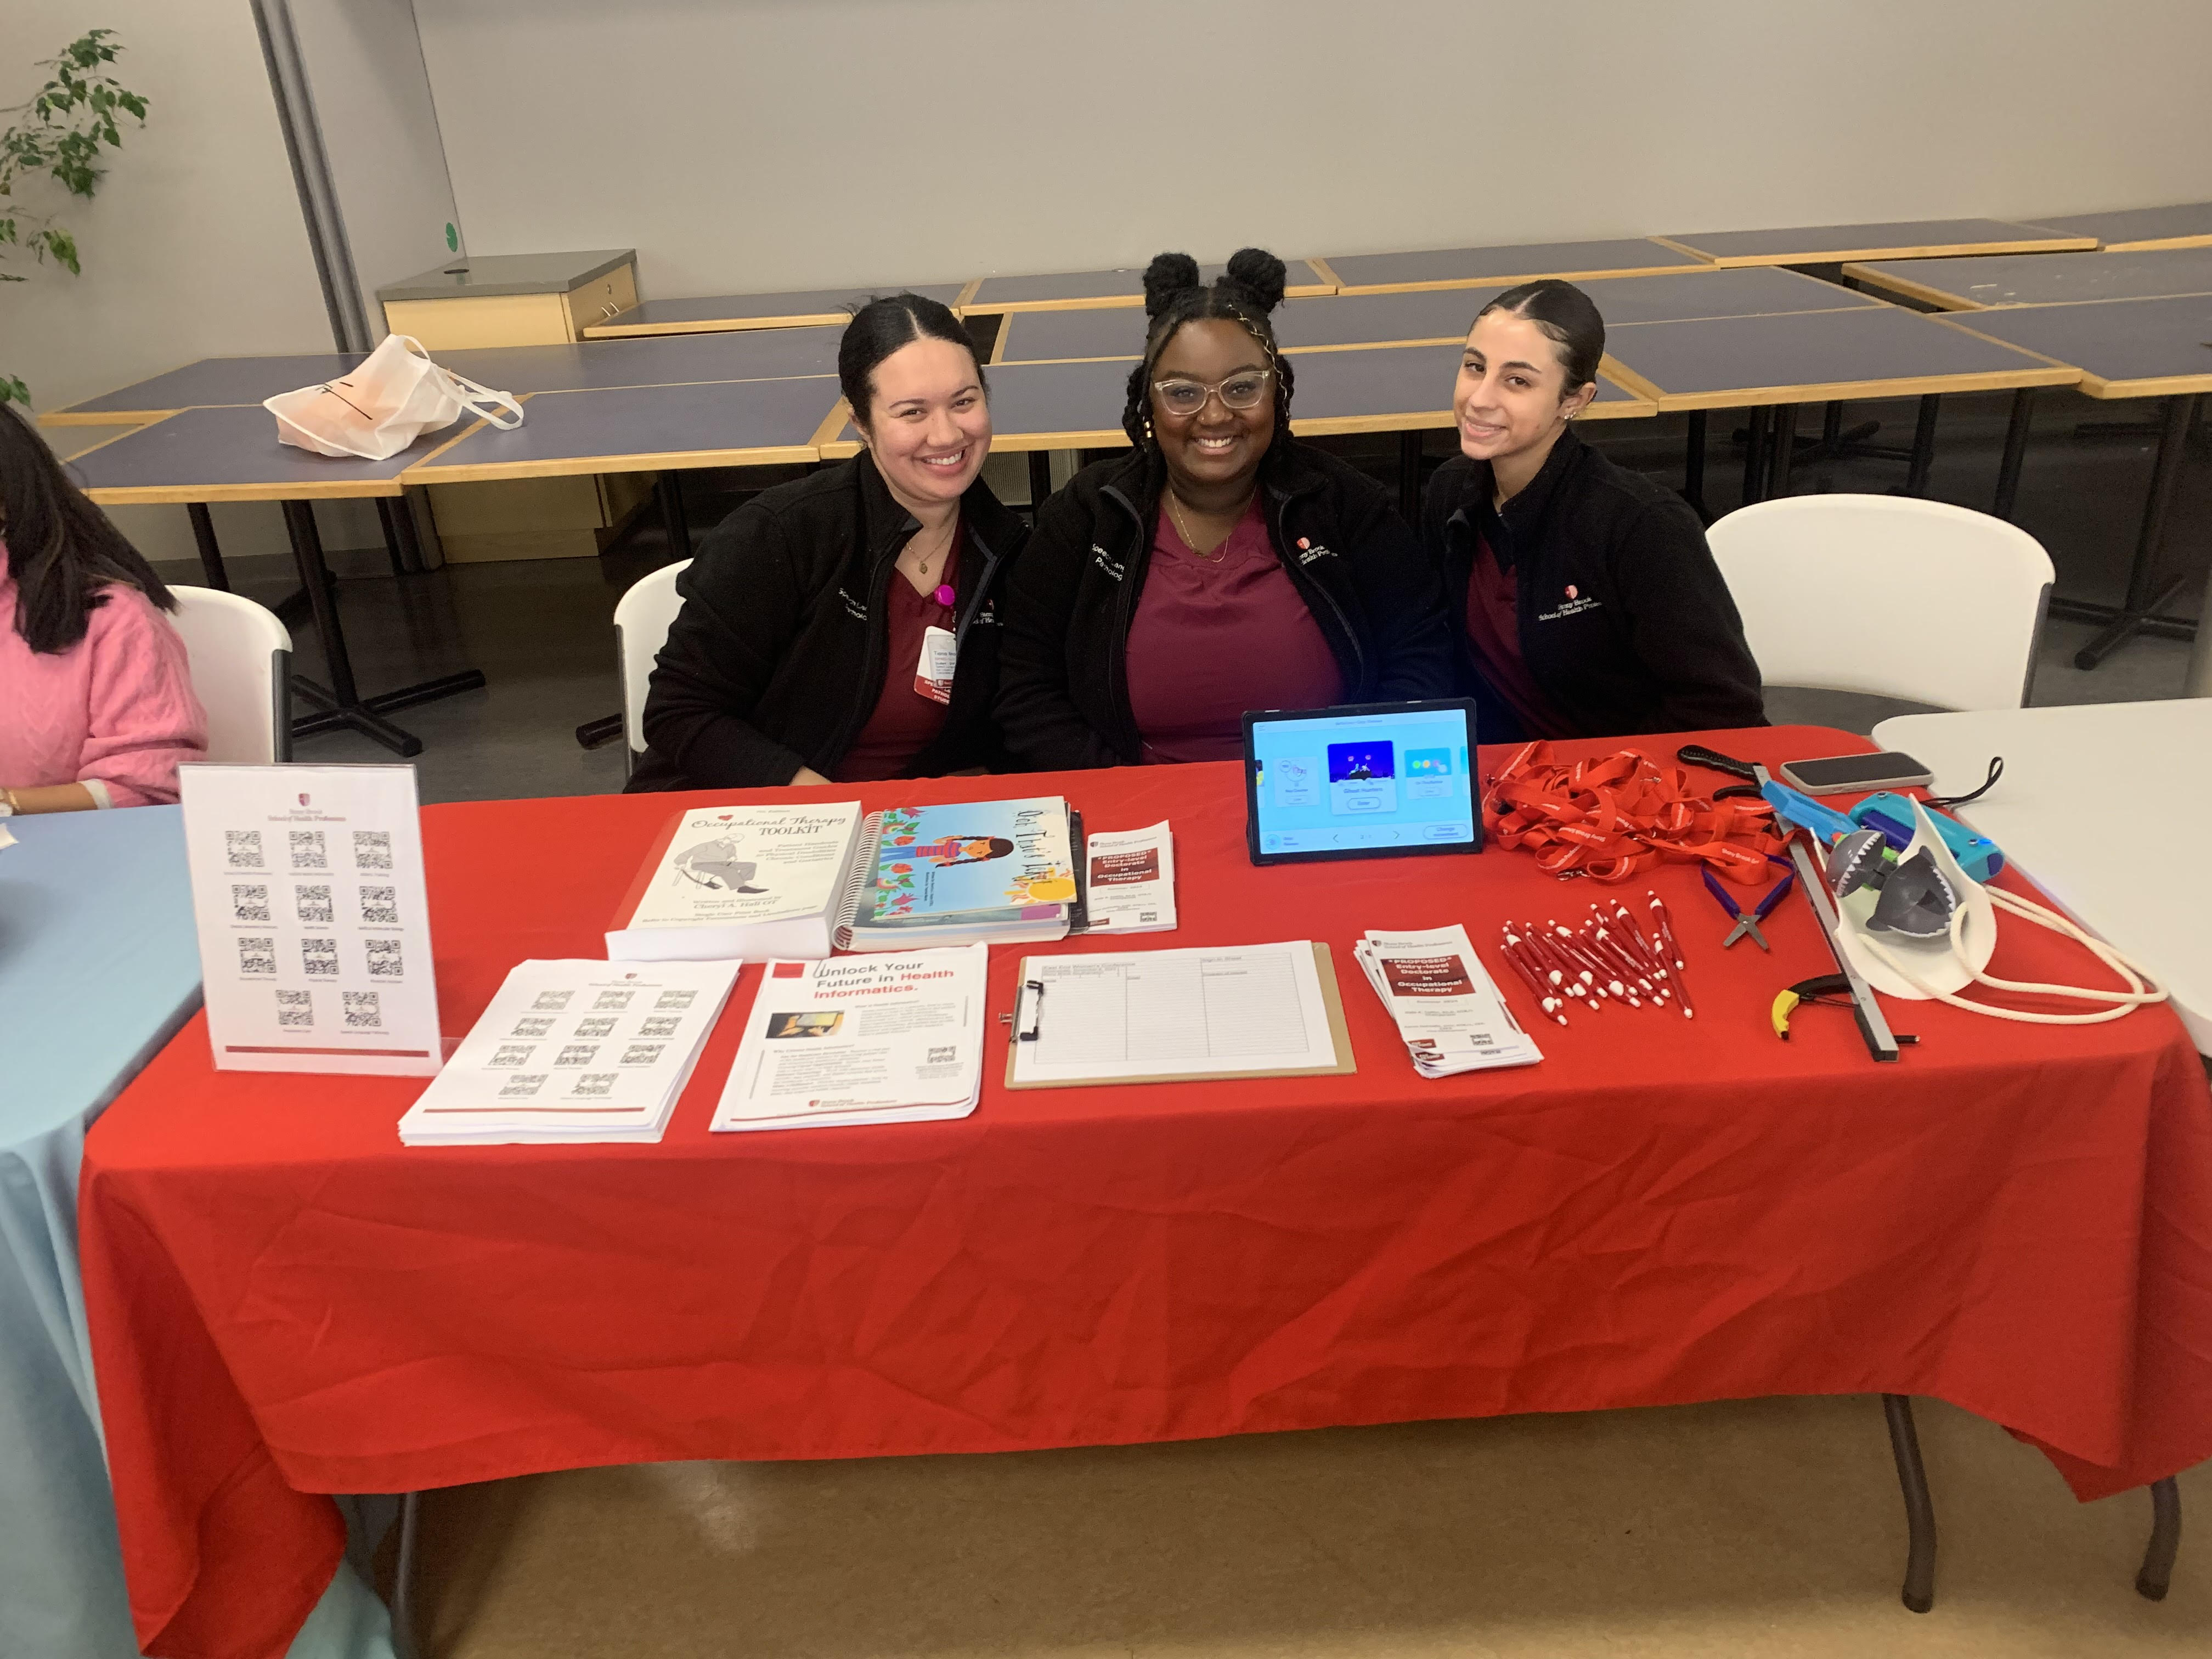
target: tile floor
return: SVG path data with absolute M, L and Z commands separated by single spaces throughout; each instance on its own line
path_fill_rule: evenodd
M 434 1659 L 704 1658 L 726 1656 L 1224 1659 L 1706 1655 L 1759 1659 L 2199 1655 L 2212 1643 L 2212 1545 L 2185 1541 L 2172 1598 L 2154 1606 L 2130 1589 L 2149 1516 L 2142 1494 L 2078 1506 L 2038 1455 L 1967 1414 L 1923 1401 L 1920 1423 L 1942 1527 L 1937 1610 L 1917 1619 L 1898 1605 L 1905 1528 L 1877 1401 L 1842 1398 L 1408 1425 L 1137 1448 L 809 1465 L 667 1465 L 569 1473 L 436 1493 L 428 1505 L 422 1593 Z M 477 665 L 488 688 L 400 715 L 427 743 L 420 764 L 426 799 L 557 795 L 618 788 L 619 750 L 578 748 L 571 728 L 617 706 L 609 616 L 622 586 L 668 556 L 651 526 L 606 560 L 461 567 L 397 582 L 378 553 L 346 556 L 343 605 L 357 673 L 365 690 Z M 2063 393 L 2042 398 L 2018 517 L 2052 552 L 2062 593 L 2111 601 L 2123 585 L 2151 466 L 2148 437 L 2075 436 L 2075 424 L 2125 414 Z M 2088 627 L 2051 626 L 2033 690 L 2039 703 L 2176 696 L 2189 647 L 2142 639 L 2086 675 L 2069 662 Z M 2005 398 L 1947 399 L 1933 495 L 1980 507 L 1993 487 Z M 2204 566 L 2212 467 L 2194 452 L 2169 536 L 2169 559 Z M 1679 479 L 1680 425 L 1667 421 L 1596 431 L 1623 463 Z M 1774 715 L 1864 729 L 1899 706 L 1832 694 L 1777 691 Z M 1895 464 L 1857 461 L 1797 469 L 1796 489 L 1887 489 L 1900 480 Z M 1725 512 L 1741 475 L 1716 417 L 1708 500 Z M 337 733 L 301 742 L 302 760 L 386 760 L 366 740 Z M 694 527 L 711 525 L 743 478 L 692 479 Z M 272 601 L 289 586 L 281 561 L 239 561 L 240 589 Z M 1913 419 L 1908 403 L 1853 407 L 1902 439 Z M 2182 1483 L 2193 1515 L 2212 1512 L 2212 1476 L 2201 1469 Z M 1361 456 L 1388 478 L 1394 453 L 1385 439 Z

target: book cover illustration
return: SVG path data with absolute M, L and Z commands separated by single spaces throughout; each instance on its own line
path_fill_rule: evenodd
M 1066 804 L 1057 797 L 1022 800 L 888 809 L 883 813 L 877 862 L 876 901 L 870 920 L 888 922 L 980 911 L 1042 908 L 1073 902 L 1077 891 L 1068 836 Z
M 773 808 L 703 809 L 684 814 L 675 827 L 667 848 L 627 926 L 634 928 L 656 926 L 757 922 L 819 913 L 830 901 L 857 823 L 858 805 L 809 809 Z

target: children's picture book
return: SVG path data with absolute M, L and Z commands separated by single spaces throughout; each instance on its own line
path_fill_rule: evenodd
M 912 949 L 920 945 L 1055 939 L 1066 936 L 1078 895 L 1068 808 L 1064 798 L 1049 798 L 889 808 L 867 818 L 836 943 L 844 950 Z

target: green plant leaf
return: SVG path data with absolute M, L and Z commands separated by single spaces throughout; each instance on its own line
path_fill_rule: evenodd
M 19 377 L 0 374 L 0 404 L 14 402 L 21 403 L 27 407 L 31 402 L 29 391 L 25 382 Z

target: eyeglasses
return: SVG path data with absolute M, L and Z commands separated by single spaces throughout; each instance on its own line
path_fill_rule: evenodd
M 1152 383 L 1165 411 L 1178 416 L 1194 416 L 1202 410 L 1210 397 L 1218 396 L 1224 409 L 1237 410 L 1255 407 L 1266 395 L 1274 373 L 1273 369 L 1244 370 L 1213 385 L 1187 380 L 1163 380 Z

